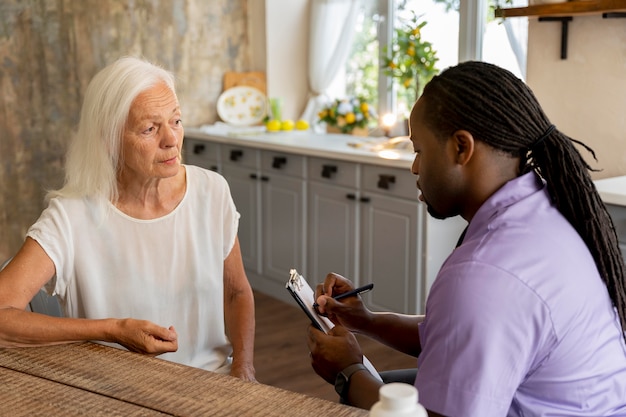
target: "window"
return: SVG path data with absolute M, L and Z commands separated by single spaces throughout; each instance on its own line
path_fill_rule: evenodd
M 329 97 L 338 98 L 350 96 L 361 96 L 378 109 L 379 117 L 390 112 L 401 118 L 406 118 L 415 100 L 415 93 L 411 94 L 412 85 L 406 87 L 400 84 L 398 79 L 389 77 L 383 68 L 394 38 L 394 30 L 416 17 L 419 23 L 426 23 L 419 29 L 421 41 L 431 43 L 437 59 L 435 66 L 438 72 L 459 62 L 459 57 L 466 59 L 479 59 L 505 67 L 524 79 L 525 68 L 527 19 L 518 19 L 501 22 L 493 19 L 493 0 L 465 0 L 459 11 L 459 0 L 363 0 L 355 28 L 352 49 L 346 64 L 334 80 L 328 92 Z M 527 0 L 513 0 L 513 6 L 527 5 Z M 459 42 L 461 32 L 463 41 Z

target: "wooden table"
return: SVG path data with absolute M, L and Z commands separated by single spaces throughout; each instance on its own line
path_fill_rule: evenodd
M 0 415 L 23 416 L 173 416 L 334 416 L 368 416 L 367 411 L 257 383 L 246 382 L 235 378 L 93 343 L 76 343 L 56 346 L 6 349 L 0 349 Z

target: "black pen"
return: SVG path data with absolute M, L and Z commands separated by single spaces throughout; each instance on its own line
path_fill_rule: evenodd
M 374 285 L 375 284 L 371 283 L 366 285 L 338 295 L 331 297 L 335 300 L 339 300 L 352 296 L 358 295 L 369 291 L 373 289 Z M 318 307 L 319 305 L 315 302 L 312 307 Z

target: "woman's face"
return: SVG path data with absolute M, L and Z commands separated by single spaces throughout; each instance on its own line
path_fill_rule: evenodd
M 178 173 L 181 165 L 181 154 L 184 131 L 182 124 L 180 107 L 176 96 L 166 84 L 162 82 L 138 95 L 132 103 L 123 136 L 120 178 L 130 178 L 141 181 L 172 177 Z

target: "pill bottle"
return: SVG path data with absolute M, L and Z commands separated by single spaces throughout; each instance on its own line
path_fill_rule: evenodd
M 428 417 L 426 409 L 418 403 L 418 390 L 412 385 L 404 383 L 390 383 L 382 386 L 379 391 L 379 401 L 374 404 L 371 409 L 369 415 L 372 417 Z

